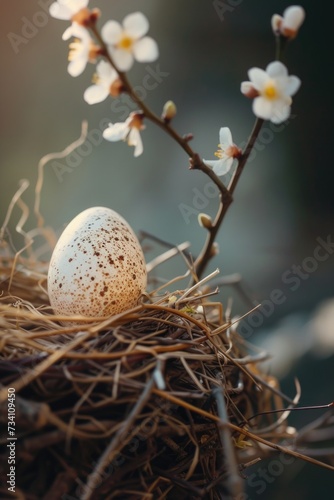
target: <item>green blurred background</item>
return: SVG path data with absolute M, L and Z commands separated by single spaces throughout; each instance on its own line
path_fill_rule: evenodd
M 235 194 L 235 199 L 218 238 L 221 252 L 208 271 L 219 267 L 223 276 L 239 272 L 254 301 L 267 299 L 275 287 L 285 291 L 287 298 L 252 334 L 252 341 L 274 338 L 274 356 L 284 356 L 283 344 L 296 351 L 294 364 L 281 371 L 283 387 L 292 393 L 293 376 L 298 375 L 303 386 L 302 403 L 321 404 L 332 398 L 333 358 L 331 348 L 322 357 L 315 353 L 313 334 L 308 326 L 321 302 L 333 296 L 334 255 L 330 256 L 303 280 L 295 293 L 283 287 L 282 274 L 314 253 L 318 237 L 325 239 L 333 232 L 333 179 L 331 143 L 333 134 L 332 115 L 332 81 L 330 77 L 333 56 L 331 17 L 315 1 L 301 1 L 308 16 L 297 39 L 289 45 L 284 60 L 291 73 L 301 77 L 302 87 L 294 99 L 291 118 L 278 133 L 265 124 L 254 159 L 248 165 Z M 121 21 L 126 14 L 140 9 L 150 20 L 150 35 L 158 41 L 161 56 L 156 63 L 134 65 L 129 75 L 134 86 L 139 86 L 147 104 L 159 114 L 167 99 L 174 100 L 179 110 L 173 125 L 181 133 L 194 133 L 193 147 L 203 158 L 212 159 L 217 146 L 219 127 L 230 126 L 235 143 L 242 144 L 247 139 L 254 121 L 250 101 L 240 94 L 240 82 L 247 79 L 247 71 L 251 66 L 265 67 L 274 57 L 274 40 L 270 25 L 271 14 L 282 13 L 288 2 L 280 0 L 226 0 L 219 14 L 213 1 L 97 0 L 89 4 L 103 10 L 100 25 L 112 17 Z M 94 106 L 87 106 L 82 97 L 95 69 L 90 64 L 83 75 L 75 79 L 66 73 L 68 44 L 60 38 L 68 23 L 50 18 L 46 13 L 50 0 L 2 1 L 0 21 L 2 69 L 0 103 L 1 108 L 0 216 L 2 221 L 20 179 L 27 178 L 31 184 L 23 199 L 32 207 L 39 159 L 45 154 L 61 150 L 79 136 L 82 119 L 87 119 L 91 133 L 98 138 L 101 123 L 123 121 L 132 109 L 123 98 L 116 102 L 109 100 Z M 132 149 L 122 143 L 91 145 L 79 155 L 47 165 L 42 196 L 42 212 L 47 223 L 58 232 L 78 213 L 89 206 L 106 205 L 121 213 L 136 231 L 144 230 L 171 243 L 191 242 L 194 256 L 200 250 L 205 234 L 198 226 L 196 213 L 201 210 L 214 215 L 217 204 L 210 182 L 199 172 L 189 172 L 187 155 L 161 131 L 149 123 L 143 134 L 144 154 L 135 160 Z M 294 464 L 260 495 L 251 489 L 248 498 L 314 498 L 334 477 L 329 472 Z M 222 289 L 222 301 L 234 296 L 233 314 L 244 314 L 250 306 L 239 299 L 232 288 Z M 142 88 L 148 69 L 157 71 L 157 64 L 163 74 L 154 89 Z M 165 272 L 167 278 L 183 271 L 183 263 L 176 258 Z M 16 208 L 10 226 L 13 232 L 20 213 Z M 200 210 L 194 199 L 196 193 L 204 194 Z M 32 215 L 26 228 L 34 228 L 35 220 Z M 188 217 L 184 216 L 184 205 L 192 210 Z M 22 241 L 14 236 L 14 241 L 18 248 Z M 308 415 L 301 418 L 302 423 L 312 419 Z M 306 486 L 306 476 L 313 480 Z M 279 331 L 286 333 L 280 341 Z

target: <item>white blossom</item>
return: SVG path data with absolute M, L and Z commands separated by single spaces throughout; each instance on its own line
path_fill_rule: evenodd
M 114 20 L 108 21 L 103 27 L 101 32 L 103 40 L 109 47 L 110 52 L 114 62 L 119 71 L 127 71 L 132 67 L 134 60 L 141 62 L 152 62 L 158 58 L 158 47 L 155 41 L 150 37 L 144 36 L 147 32 L 149 28 L 149 24 L 147 19 L 141 12 L 136 12 L 125 17 L 123 21 L 123 26 Z
M 84 100 L 89 104 L 93 104 L 101 102 L 106 99 L 108 95 L 112 94 L 112 85 L 118 78 L 118 74 L 115 69 L 111 67 L 111 66 L 108 62 L 101 60 L 96 67 L 96 75 L 94 76 L 94 80 L 95 84 L 87 88 L 84 94 Z
M 140 134 L 140 130 L 145 128 L 142 122 L 142 116 L 139 114 L 134 112 L 129 115 L 128 119 L 124 122 L 114 124 L 110 123 L 108 128 L 104 130 L 103 135 L 104 138 L 109 141 L 114 142 L 121 140 L 126 141 L 128 145 L 134 147 L 134 156 L 137 157 L 142 154 L 143 150 L 143 146 Z
M 290 116 L 292 100 L 291 96 L 295 94 L 299 88 L 301 83 L 300 79 L 295 76 L 289 76 L 287 69 L 281 62 L 276 61 L 269 64 L 265 70 L 258 68 L 251 68 L 248 72 L 250 82 L 243 82 L 241 85 L 241 90 L 248 88 L 250 84 L 259 95 L 253 99 L 253 111 L 256 116 L 263 119 L 272 121 L 274 123 L 280 123 L 286 120 Z
M 85 69 L 88 62 L 95 62 L 96 57 L 99 49 L 93 42 L 87 29 L 80 25 L 74 22 L 70 27 L 66 29 L 62 37 L 64 41 L 67 40 L 71 37 L 77 38 L 69 45 L 70 49 L 68 58 L 69 60 L 68 71 L 71 76 L 75 77 L 80 75 Z
M 214 155 L 220 159 L 210 161 L 202 159 L 207 166 L 211 167 L 216 175 L 219 176 L 225 175 L 230 169 L 233 163 L 234 159 L 241 155 L 241 150 L 233 143 L 231 131 L 228 127 L 221 127 L 219 134 L 219 138 L 220 142 L 218 146 L 218 150 Z

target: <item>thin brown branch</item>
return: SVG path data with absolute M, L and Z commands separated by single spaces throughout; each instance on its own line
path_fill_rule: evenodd
M 99 483 L 106 467 L 111 463 L 118 451 L 119 446 L 122 446 L 126 440 L 128 433 L 129 435 L 130 430 L 139 414 L 149 399 L 153 389 L 155 379 L 151 378 L 128 417 L 105 450 L 92 473 L 88 477 L 87 482 L 84 488 L 84 492 L 81 496 L 81 500 L 88 500 L 91 498 L 93 491 Z
M 218 414 L 221 420 L 219 426 L 219 430 L 223 449 L 224 459 L 224 464 L 228 473 L 227 476 L 227 485 L 232 498 L 241 498 L 244 492 L 243 481 L 238 471 L 238 467 L 236 458 L 234 445 L 232 440 L 231 431 L 226 424 L 229 422 L 222 386 L 213 388 L 212 392 L 216 400 Z
M 229 207 L 233 200 L 233 194 L 249 157 L 257 137 L 264 121 L 261 119 L 257 119 L 255 123 L 247 144 L 243 153 L 238 161 L 238 165 L 228 188 L 230 194 L 229 198 L 224 200 L 222 196 L 221 197 L 218 211 L 211 228 L 209 229 L 206 241 L 201 252 L 197 258 L 194 264 L 197 276 L 201 277 L 208 263 L 212 257 L 212 247 Z

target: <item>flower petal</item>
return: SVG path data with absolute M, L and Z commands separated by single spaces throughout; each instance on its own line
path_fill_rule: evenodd
M 64 32 L 62 36 L 63 41 L 64 40 L 67 40 L 73 36 L 72 34 L 73 32 L 73 24 L 67 28 Z
M 255 68 L 251 68 L 248 72 L 249 79 L 250 79 L 253 85 L 256 90 L 261 90 L 268 79 L 268 77 L 267 73 L 263 70 L 259 68 L 253 67 Z
M 203 159 L 203 161 L 207 166 L 211 167 L 214 172 L 217 176 L 221 176 L 226 174 L 230 169 L 232 165 L 233 161 L 233 158 L 229 158 L 225 157 L 224 159 L 214 160 L 210 161 Z
M 223 160 L 217 161 L 213 168 L 214 173 L 218 176 L 222 176 L 229 172 L 230 168 L 231 169 L 233 162 L 233 158 L 230 157 Z
M 253 101 L 253 110 L 254 114 L 258 117 L 266 120 L 271 118 L 272 114 L 272 101 L 266 99 L 260 96 L 261 97 L 256 97 Z
M 132 53 L 122 49 L 115 49 L 111 51 L 111 52 L 114 62 L 119 71 L 124 72 L 130 70 L 133 64 L 134 59 Z
M 287 77 L 288 73 L 287 69 L 285 65 L 279 61 L 275 61 L 273 62 L 272 62 L 267 66 L 266 71 L 271 78 L 276 78 Z
M 59 4 L 67 6 L 73 13 L 77 13 L 80 10 L 88 6 L 89 2 L 89 0 L 58 0 L 58 2 Z
M 68 66 L 68 72 L 72 77 L 76 77 L 83 73 L 86 67 L 87 63 L 87 58 L 83 57 L 77 57 L 71 61 L 70 62 Z
M 279 34 L 279 30 L 281 25 L 283 21 L 283 17 L 277 14 L 274 14 L 271 19 L 271 24 L 274 34 Z
M 56 3 L 51 4 L 49 10 L 50 16 L 55 18 L 56 19 L 60 19 L 63 21 L 70 21 L 70 20 L 72 16 L 72 12 L 67 7 L 59 5 L 59 4 L 55 2 Z
M 149 27 L 149 23 L 146 17 L 140 12 L 136 12 L 128 15 L 124 18 L 123 22 L 123 26 L 126 31 L 128 35 L 135 39 L 141 38 L 143 36 L 148 32 Z
M 220 162 L 222 160 L 207 160 L 203 159 L 203 163 L 207 165 L 208 166 L 213 168 L 214 167 L 216 163 Z
M 243 81 L 242 83 L 241 81 L 240 91 L 245 95 L 249 94 L 252 90 L 253 89 L 254 89 L 253 85 L 251 81 Z
M 50 12 L 51 17 L 62 20 L 70 20 L 73 14 L 72 10 L 66 6 L 64 5 L 59 5 L 59 3 L 55 2 L 53 3 L 52 3 L 49 9 L 49 14 Z
M 63 40 L 67 40 L 72 37 L 75 37 L 80 39 L 86 42 L 87 43 L 91 40 L 88 30 L 82 26 L 75 22 L 73 22 L 72 25 L 67 28 L 63 34 L 62 37 Z
M 288 79 L 288 80 L 287 84 L 285 88 L 285 92 L 290 96 L 294 95 L 298 90 L 301 84 L 301 80 L 297 77 L 295 76 L 290 76 Z
M 283 14 L 284 20 L 284 28 L 287 28 L 293 30 L 298 30 L 305 18 L 305 10 L 300 6 L 291 6 L 287 8 L 286 8 Z
M 136 128 L 132 128 L 130 131 L 128 138 L 128 145 L 131 146 L 135 146 L 134 155 L 136 157 L 140 156 L 143 152 L 143 145 L 139 130 Z
M 84 99 L 87 103 L 91 105 L 94 104 L 101 102 L 106 99 L 109 94 L 109 89 L 100 85 L 93 85 L 89 87 L 88 87 L 84 93 Z
M 49 12 L 51 16 L 57 19 L 66 20 L 71 20 L 71 19 L 75 13 L 88 6 L 89 0 L 58 0 L 58 2 L 52 3 L 49 9 Z
M 274 123 L 281 123 L 285 121 L 290 116 L 291 108 L 290 103 L 291 105 L 291 101 L 280 101 L 278 102 L 273 104 L 271 117 L 270 121 Z
M 113 45 L 117 43 L 119 40 L 121 36 L 123 31 L 121 26 L 117 21 L 111 20 L 112 21 L 107 21 L 102 28 L 101 32 L 102 38 L 105 43 Z
M 116 123 L 114 124 L 110 123 L 108 128 L 104 130 L 103 135 L 104 138 L 109 141 L 114 142 L 124 139 L 129 131 L 129 129 L 126 123 L 122 122 L 123 123 Z
M 112 80 L 117 77 L 117 73 L 116 72 L 111 66 L 109 62 L 102 60 L 97 64 L 96 68 L 97 74 L 100 79 L 104 81 L 108 81 Z
M 276 124 L 278 124 L 283 122 L 289 117 L 291 112 L 291 108 L 292 107 L 285 103 L 278 106 L 273 106 L 272 113 L 272 117 L 271 115 L 270 121 Z
M 232 146 L 233 144 L 232 135 L 230 129 L 227 127 L 223 127 L 221 128 L 220 129 L 219 136 L 220 144 L 222 147 L 225 146 Z
M 152 38 L 148 37 L 144 37 L 136 42 L 133 47 L 133 51 L 135 58 L 138 62 L 150 62 L 154 61 L 158 58 L 159 54 L 158 46 L 156 42 Z

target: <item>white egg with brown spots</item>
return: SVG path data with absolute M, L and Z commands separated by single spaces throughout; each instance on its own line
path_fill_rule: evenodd
M 122 312 L 136 305 L 141 294 L 145 291 L 147 280 L 146 265 L 140 244 L 134 232 L 125 220 L 116 212 L 108 208 L 100 207 L 92 207 L 82 212 L 71 221 L 60 236 L 51 258 L 48 275 L 48 290 L 51 306 L 56 314 L 65 315 L 82 315 L 90 317 L 97 317 L 114 315 Z

